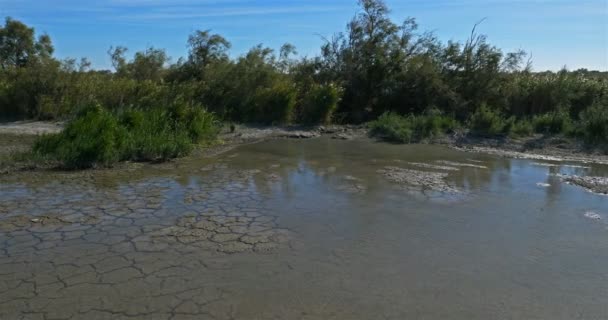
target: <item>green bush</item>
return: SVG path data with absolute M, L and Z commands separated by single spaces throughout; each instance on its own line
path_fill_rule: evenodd
M 144 111 L 132 111 L 127 114 L 129 119 L 122 120 L 125 122 L 134 118 L 140 118 L 144 120 L 129 129 L 128 134 L 128 142 L 124 154 L 124 160 L 145 161 L 161 161 L 185 155 L 191 151 L 192 144 L 187 131 L 179 128 L 177 130 L 173 128 L 174 122 L 168 110 L 158 109 Z
M 369 124 L 371 136 L 372 135 L 388 141 L 404 143 L 411 143 L 413 132 L 410 122 L 405 118 L 394 113 L 388 112 L 381 115 L 377 120 L 373 121 Z
M 510 121 L 512 123 L 510 126 L 509 135 L 513 136 L 514 137 L 524 137 L 532 135 L 534 132 L 534 127 L 531 121 L 527 119 L 516 120 L 512 118 Z
M 341 97 L 342 91 L 339 87 L 333 84 L 327 85 L 313 85 L 305 94 L 302 101 L 302 106 L 300 111 L 301 115 L 301 122 L 309 124 L 327 124 L 331 123 L 334 112 L 336 111 Z
M 418 116 L 411 116 L 410 120 L 414 129 L 415 139 L 420 140 L 434 137 L 453 131 L 459 126 L 457 121 L 453 117 L 445 116 L 437 108 L 431 108 L 426 111 L 424 115 Z
M 81 168 L 95 166 L 107 166 L 121 160 L 127 141 L 127 130 L 119 124 L 116 117 L 99 107 L 89 108 L 82 116 L 70 122 L 61 134 L 43 136 L 37 141 L 33 148 L 34 152 L 42 154 L 50 154 L 58 160 L 62 162 L 65 167 L 70 168 Z
M 604 143 L 608 142 L 608 105 L 596 103 L 581 113 L 580 127 L 579 127 L 585 140 L 589 143 Z
M 280 82 L 269 88 L 259 89 L 254 98 L 254 106 L 253 115 L 251 115 L 255 122 L 267 124 L 287 124 L 292 121 L 296 102 L 296 93 L 294 89 L 289 83 Z
M 109 166 L 121 160 L 146 161 L 162 161 L 186 155 L 192 150 L 195 144 L 212 142 L 218 131 L 217 122 L 213 116 L 202 108 L 181 104 L 168 108 L 154 108 L 147 110 L 130 109 L 114 114 L 99 107 L 87 108 L 68 124 L 64 131 L 58 134 L 43 136 L 36 141 L 33 150 L 36 154 L 53 158 L 63 164 L 67 168 L 80 168 Z
M 570 132 L 572 128 L 572 121 L 568 113 L 564 111 L 557 111 L 537 116 L 533 118 L 533 124 L 536 132 L 546 134 L 565 134 Z
M 472 132 L 479 135 L 488 136 L 495 136 L 504 134 L 510 130 L 510 121 L 504 118 L 500 112 L 494 110 L 483 104 L 470 116 L 468 123 Z
M 377 120 L 373 121 L 369 124 L 371 135 L 389 141 L 403 143 L 417 142 L 429 138 L 433 138 L 439 136 L 455 129 L 458 124 L 453 118 L 443 116 L 439 114 L 431 114 L 416 116 L 411 115 L 406 118 L 395 113 L 388 112 L 381 115 Z

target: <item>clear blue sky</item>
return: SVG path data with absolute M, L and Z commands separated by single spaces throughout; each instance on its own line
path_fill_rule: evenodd
M 130 54 L 149 46 L 165 48 L 174 61 L 186 54 L 186 38 L 195 29 L 210 29 L 228 38 L 233 44 L 232 55 L 237 56 L 260 42 L 275 49 L 287 41 L 297 46 L 300 55 L 315 55 L 321 43 L 319 35 L 327 36 L 345 29 L 345 25 L 357 11 L 356 0 L 49 0 L 0 0 L 0 16 L 11 16 L 35 27 L 37 31 L 50 34 L 55 44 L 57 57 L 88 57 L 96 68 L 108 68 L 110 63 L 106 53 L 109 47 L 119 45 L 128 46 Z M 506 51 L 521 49 L 533 53 L 534 70 L 556 70 L 566 65 L 571 69 L 582 67 L 591 69 L 608 70 L 608 0 L 387 0 L 394 19 L 400 21 L 409 16 L 416 17 L 422 29 L 434 30 L 441 40 L 465 40 L 475 22 L 487 16 L 479 31 L 488 35 L 491 42 Z

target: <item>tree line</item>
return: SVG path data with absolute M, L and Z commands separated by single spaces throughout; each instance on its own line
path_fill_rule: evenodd
M 440 116 L 484 134 L 506 134 L 513 132 L 565 130 L 584 120 L 587 127 L 594 130 L 594 139 L 608 134 L 608 73 L 585 70 L 533 73 L 529 56 L 523 51 L 505 52 L 489 43 L 486 36 L 478 33 L 476 24 L 466 40 L 442 42 L 434 33 L 419 30 L 416 20 L 410 17 L 398 23 L 389 18 L 390 10 L 382 0 L 359 0 L 359 11 L 346 26 L 346 30 L 324 40 L 319 56 L 298 58 L 295 46 L 286 43 L 277 51 L 259 44 L 244 54 L 234 58 L 229 55 L 231 44 L 227 39 L 208 30 L 195 31 L 188 38 L 188 55 L 172 63 L 165 50 L 152 47 L 128 57 L 128 48 L 117 46 L 108 51 L 114 70 L 92 70 L 88 59 L 58 59 L 53 56 L 54 49 L 49 35 L 36 36 L 35 29 L 8 17 L 0 31 L 0 113 L 4 116 L 46 119 L 72 118 L 93 106 L 115 113 L 130 109 L 142 111 L 173 108 L 180 104 L 186 108 L 204 108 L 221 120 L 247 123 L 278 124 L 360 123 L 393 117 L 401 126 L 412 127 L 413 118 Z

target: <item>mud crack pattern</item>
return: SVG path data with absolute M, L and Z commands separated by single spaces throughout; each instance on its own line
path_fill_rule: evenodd
M 265 200 L 250 182 L 257 171 L 228 170 L 218 167 L 211 170 L 204 181 L 183 181 L 173 178 L 156 178 L 103 187 L 99 183 L 86 178 L 68 181 L 62 178 L 35 186 L 16 182 L 1 185 L 0 238 L 2 245 L 0 265 L 0 319 L 230 319 L 232 308 L 227 297 L 230 293 L 216 283 L 217 277 L 214 271 L 231 269 L 230 254 L 267 254 L 290 245 L 291 231 L 278 227 L 277 216 L 265 207 Z

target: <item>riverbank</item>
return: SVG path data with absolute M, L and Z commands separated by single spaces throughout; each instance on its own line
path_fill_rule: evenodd
M 460 132 L 424 142 L 428 144 L 436 144 L 466 152 L 490 154 L 507 158 L 542 160 L 559 162 L 566 161 L 588 163 L 608 164 L 608 148 L 602 147 L 591 149 L 574 139 L 561 137 L 549 137 L 541 135 L 537 135 L 525 138 L 489 138 L 477 137 Z M 323 136 L 341 140 L 367 139 L 369 132 L 365 126 L 357 125 L 301 126 L 278 127 L 235 125 L 233 129 L 227 125 L 223 128 L 218 137 L 218 143 L 210 147 L 195 149 L 194 155 L 207 157 L 223 153 L 241 145 L 259 142 L 271 139 L 304 139 L 317 138 Z M 37 135 L 60 132 L 63 124 L 56 122 L 34 121 L 22 121 L 0 124 L 0 173 L 6 173 L 18 171 L 53 169 L 54 164 L 49 162 L 37 163 L 37 159 L 29 160 L 18 155 L 27 151 L 31 147 Z M 121 163 L 118 167 L 125 165 Z

